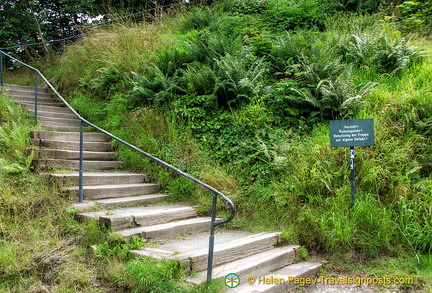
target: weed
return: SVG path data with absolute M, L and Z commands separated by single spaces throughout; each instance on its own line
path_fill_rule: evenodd
M 123 243 L 122 239 L 116 240 L 110 240 L 110 244 L 108 241 L 93 246 L 96 257 L 101 258 L 113 257 L 113 256 L 117 257 L 121 259 L 126 259 L 129 255 L 129 251 L 133 249 L 138 249 L 144 246 L 145 241 L 141 238 L 137 238 L 133 237 L 128 243 Z

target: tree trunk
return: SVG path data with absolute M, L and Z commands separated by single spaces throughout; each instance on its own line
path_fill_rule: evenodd
M 48 57 L 49 55 L 49 53 L 48 48 L 45 42 L 45 40 L 43 36 L 43 34 L 41 30 L 40 25 L 37 19 L 36 14 L 32 6 L 31 0 L 29 3 L 29 7 L 31 11 L 31 13 L 33 17 L 37 28 L 38 34 L 40 39 L 43 44 L 42 43 L 45 52 Z

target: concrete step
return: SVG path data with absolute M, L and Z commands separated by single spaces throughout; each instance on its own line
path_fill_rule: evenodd
M 80 170 L 79 169 L 79 160 L 63 160 L 47 159 L 42 160 L 34 160 L 35 164 L 37 164 L 40 168 L 45 169 L 52 167 L 56 167 L 58 168 L 76 171 Z M 83 161 L 83 171 L 95 171 L 110 170 L 117 169 L 121 167 L 122 163 L 121 161 Z
M 86 199 L 97 200 L 95 199 L 116 198 L 125 197 L 129 196 L 149 194 L 158 192 L 160 190 L 160 186 L 158 184 L 150 183 L 136 183 L 134 184 L 123 184 L 103 185 L 83 186 L 83 194 Z M 77 194 L 78 190 L 78 186 L 74 186 L 72 187 L 67 187 L 66 189 L 69 194 Z
M 24 91 L 10 90 L 6 92 L 10 96 L 14 98 L 28 98 L 32 101 L 34 100 L 35 96 L 35 95 L 34 91 L 30 92 L 28 91 Z M 44 92 L 38 92 L 38 100 L 53 100 L 51 96 L 48 93 Z
M 136 250 L 130 251 L 137 256 L 148 256 L 157 259 L 163 259 L 172 258 L 177 255 L 191 252 L 208 247 L 209 243 L 209 231 L 198 234 L 190 235 L 186 237 L 179 237 L 171 240 L 152 243 L 155 247 L 146 247 Z M 245 238 L 253 235 L 253 233 L 240 230 L 230 230 L 228 231 L 216 231 L 214 239 L 215 243 L 215 246 L 223 245 L 224 243 Z
M 247 276 L 243 274 L 240 278 L 240 284 L 237 288 L 230 289 L 230 292 L 239 293 L 275 293 L 290 292 L 300 285 L 304 282 L 309 281 L 311 285 L 313 283 L 321 265 L 321 263 L 313 262 L 299 262 L 301 263 L 292 264 L 266 274 L 262 274 L 252 273 Z M 249 283 L 245 281 L 249 279 Z M 254 279 L 254 282 L 250 281 Z
M 83 210 L 91 208 L 96 206 L 105 207 L 123 207 L 127 206 L 140 204 L 141 205 L 147 205 L 155 202 L 164 200 L 168 198 L 168 194 L 147 194 L 149 195 L 132 196 L 128 197 L 114 198 L 107 199 L 95 200 L 90 201 L 86 200 L 80 203 L 75 203 L 71 206 L 79 210 Z
M 41 140 L 32 140 L 33 145 L 37 146 L 41 149 L 43 148 L 47 149 L 68 150 L 75 151 L 79 151 L 80 144 L 78 140 L 78 142 L 51 140 L 45 139 Z M 109 142 L 87 142 L 83 141 L 83 150 L 86 151 L 109 152 Z
M 44 111 L 45 112 L 55 113 L 64 114 L 74 115 L 75 116 L 71 110 L 63 106 L 59 105 L 52 106 L 42 105 L 38 105 L 38 112 Z M 26 103 L 22 103 L 21 105 L 23 106 L 31 112 L 33 113 L 34 111 L 34 104 Z
M 79 127 L 73 126 L 61 126 L 46 125 L 42 125 L 43 127 L 49 131 L 56 131 L 71 132 L 75 132 L 79 133 L 80 129 Z
M 277 248 L 271 248 L 261 252 L 239 259 L 220 265 L 214 266 L 212 272 L 212 278 L 215 279 L 222 278 L 231 273 L 237 274 L 240 278 L 240 283 L 245 282 L 248 276 L 263 276 L 269 274 L 269 272 L 282 268 L 295 262 L 296 255 L 296 251 L 301 247 L 297 245 L 290 245 Z M 203 284 L 206 280 L 206 269 L 187 279 L 188 282 L 196 284 Z
M 37 151 L 36 157 L 40 159 L 44 159 L 48 158 L 52 159 L 75 160 L 79 160 L 80 152 L 78 151 L 67 150 L 49 149 L 41 149 Z M 109 161 L 114 160 L 115 152 L 101 152 L 87 151 L 83 151 L 83 159 L 87 161 Z
M 39 115 L 38 114 L 38 118 L 42 125 L 49 127 L 65 126 L 80 127 L 80 120 L 77 118 L 70 119 L 66 118 L 60 118 L 46 117 Z
M 80 138 L 80 134 L 71 132 L 47 131 L 31 131 L 31 138 L 38 140 L 42 139 L 43 140 L 47 139 L 49 140 L 66 141 L 79 142 Z M 84 132 L 84 142 L 107 142 L 107 137 L 105 134 L 94 132 Z
M 5 87 L 7 91 L 14 92 L 30 92 L 30 93 L 35 91 L 35 86 L 28 86 L 9 84 L 4 84 L 4 88 Z M 47 93 L 46 89 L 41 87 L 38 87 L 38 93 Z
M 44 117 L 53 118 L 58 118 L 75 119 L 77 118 L 76 115 L 71 112 L 67 113 L 60 111 L 46 111 L 40 110 L 39 105 L 38 108 L 38 117 L 40 116 Z M 29 111 L 33 116 L 34 114 L 34 107 L 31 109 L 29 109 Z M 61 107 L 56 107 L 56 108 L 60 109 L 64 109 Z
M 121 184 L 133 184 L 138 183 L 149 182 L 149 177 L 147 174 L 143 174 L 124 172 L 83 172 L 83 183 L 85 186 L 98 185 Z M 65 186 L 78 185 L 79 176 L 78 172 L 67 174 L 49 174 L 53 179 L 57 186 Z
M 214 250 L 213 265 L 216 266 L 229 263 L 239 259 L 245 258 L 274 248 L 278 241 L 281 233 L 262 233 L 254 234 L 236 231 L 229 233 L 217 233 L 215 237 L 215 245 Z M 187 269 L 191 271 L 202 271 L 207 268 L 208 248 L 208 235 L 195 235 L 184 239 L 174 240 L 156 247 L 157 251 L 146 248 L 130 251 L 137 256 L 144 255 L 156 258 L 168 258 L 177 260 Z
M 117 233 L 123 236 L 128 239 L 132 237 L 140 237 L 148 239 L 153 239 L 162 240 L 174 238 L 178 236 L 182 236 L 191 234 L 196 233 L 210 231 L 211 218 L 207 217 L 200 217 L 198 218 L 194 218 L 166 223 L 157 225 L 143 227 L 139 227 L 118 231 Z
M 252 255 L 274 248 L 278 241 L 282 233 L 260 233 L 258 234 L 254 234 L 246 238 L 235 240 L 216 246 L 214 250 L 213 264 L 216 266 Z M 208 247 L 194 251 L 177 255 L 176 258 L 180 260 L 183 264 L 187 264 L 187 267 L 192 271 L 201 271 L 207 268 Z
M 27 98 L 16 98 L 12 97 L 12 100 L 16 103 L 26 106 L 29 105 L 29 106 L 34 108 L 34 100 L 31 100 Z M 60 104 L 55 102 L 52 100 L 38 100 L 38 107 L 41 106 L 59 107 L 60 105 Z
M 77 216 L 79 219 L 94 218 L 98 219 L 108 228 L 114 230 L 122 230 L 139 226 L 149 226 L 166 223 L 172 221 L 196 217 L 196 213 L 193 207 L 181 205 L 150 205 L 150 206 L 130 208 L 124 208 L 105 211 L 82 213 L 78 213 Z

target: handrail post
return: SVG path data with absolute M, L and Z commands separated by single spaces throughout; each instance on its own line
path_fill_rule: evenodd
M 62 55 L 63 55 L 65 51 L 66 41 L 64 38 L 62 41 Z
M 212 268 L 213 264 L 214 244 L 214 236 L 215 226 L 214 224 L 216 216 L 216 209 L 217 195 L 215 192 L 213 195 L 212 211 L 211 218 L 210 236 L 209 239 L 209 251 L 208 256 L 207 277 L 207 283 L 210 283 L 212 279 Z
M 34 98 L 35 96 L 34 103 L 34 125 L 37 125 L 37 120 L 38 116 L 37 114 L 38 96 L 38 78 L 39 76 L 37 71 L 35 71 L 35 93 Z
M 3 55 L 0 51 L 0 93 L 4 92 L 3 91 Z
M 80 124 L 80 139 L 79 162 L 79 202 L 82 202 L 83 200 L 83 129 L 84 123 L 81 119 Z

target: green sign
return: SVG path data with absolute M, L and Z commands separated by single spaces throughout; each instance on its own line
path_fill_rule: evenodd
M 374 145 L 374 126 L 373 119 L 357 119 L 353 120 L 334 120 L 330 121 L 330 135 L 331 147 L 340 147 L 369 146 Z

